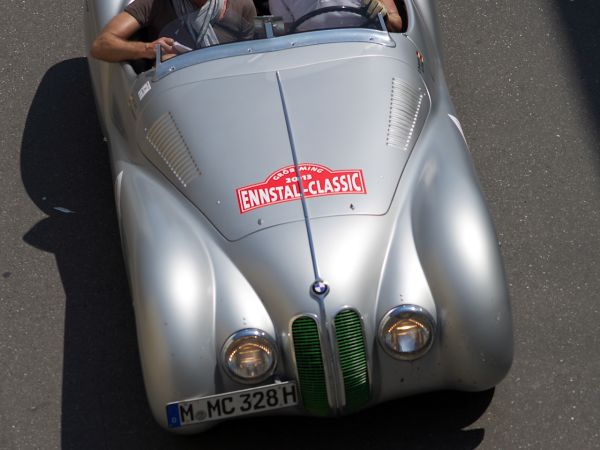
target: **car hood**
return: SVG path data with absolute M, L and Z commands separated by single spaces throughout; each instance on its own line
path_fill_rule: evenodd
M 141 150 L 189 200 L 194 203 L 227 240 L 234 241 L 265 228 L 304 219 L 297 179 L 297 166 L 303 180 L 308 214 L 311 218 L 345 215 L 383 215 L 389 208 L 404 166 L 428 114 L 430 103 L 426 88 L 416 69 L 396 59 L 378 56 L 362 56 L 274 71 L 218 78 L 181 84 L 155 96 L 145 109 Z M 200 70 L 201 65 L 186 70 Z

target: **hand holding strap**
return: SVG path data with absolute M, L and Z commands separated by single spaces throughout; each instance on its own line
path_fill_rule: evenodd
M 388 12 L 387 8 L 378 0 L 362 0 L 363 6 L 367 7 L 367 12 L 370 18 L 375 18 L 380 12 L 384 18 L 387 16 Z

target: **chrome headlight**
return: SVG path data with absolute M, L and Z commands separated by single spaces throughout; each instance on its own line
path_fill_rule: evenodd
M 237 332 L 228 338 L 223 347 L 222 354 L 223 363 L 231 377 L 237 381 L 244 383 L 256 383 L 262 381 L 271 375 L 275 368 L 277 360 L 277 354 L 275 344 L 265 331 L 254 329 L 245 329 Z
M 435 326 L 430 314 L 424 309 L 415 305 L 403 305 L 392 309 L 385 315 L 381 322 L 379 330 L 379 339 L 380 343 L 387 353 L 396 358 L 404 360 L 411 360 L 416 359 L 425 354 L 432 345 L 435 331 Z

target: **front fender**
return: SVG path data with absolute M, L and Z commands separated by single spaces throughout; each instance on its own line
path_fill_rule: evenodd
M 484 390 L 496 385 L 506 374 L 511 365 L 513 353 L 512 322 L 504 270 L 493 223 L 480 188 L 457 120 L 446 114 L 438 114 L 437 119 L 428 127 L 436 132 L 424 134 L 421 144 L 428 150 L 428 157 L 423 161 L 411 206 L 412 229 L 418 256 L 436 305 L 441 332 L 440 343 L 449 387 L 464 390 Z
M 414 0 L 414 3 L 418 9 L 425 24 L 431 35 L 431 37 L 436 45 L 439 56 L 441 60 L 442 56 L 442 44 L 440 27 L 438 17 L 439 17 L 437 0 Z
M 119 164 L 117 195 L 120 213 L 122 242 L 134 305 L 140 355 L 147 395 L 153 413 L 158 423 L 167 428 L 165 408 L 168 403 L 242 388 L 226 375 L 219 363 L 221 347 L 229 335 L 242 328 L 259 328 L 274 336 L 273 324 L 262 303 L 246 280 L 218 246 L 200 213 L 159 175 L 138 166 Z M 211 423 L 177 429 L 178 432 L 195 433 L 210 427 Z

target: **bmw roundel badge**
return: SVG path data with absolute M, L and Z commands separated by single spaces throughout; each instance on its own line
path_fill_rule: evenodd
M 316 280 L 312 285 L 312 291 L 315 295 L 319 296 L 323 296 L 327 294 L 329 291 L 329 287 L 327 283 L 325 281 L 321 280 Z

